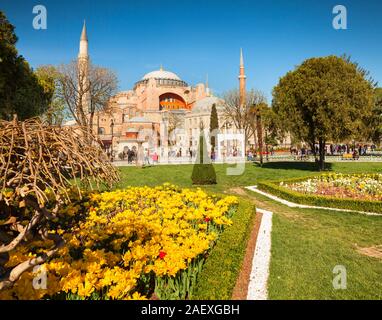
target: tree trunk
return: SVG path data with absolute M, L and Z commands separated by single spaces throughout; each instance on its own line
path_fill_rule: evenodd
M 319 140 L 319 170 L 321 171 L 325 170 L 325 145 L 326 145 L 325 141 L 321 138 Z

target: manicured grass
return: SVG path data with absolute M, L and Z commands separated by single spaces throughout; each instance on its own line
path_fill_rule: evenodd
M 280 209 L 280 214 L 274 214 L 272 238 L 272 257 L 270 269 L 269 289 L 270 299 L 382 299 L 382 261 L 360 254 L 357 250 L 357 246 L 364 248 L 382 244 L 381 238 L 382 218 L 378 217 L 373 217 L 350 213 L 335 213 L 327 211 L 294 209 L 294 218 L 282 212 L 285 208 Z M 332 283 L 334 277 L 333 268 L 337 265 L 345 266 L 347 273 L 347 290 L 334 290 Z
M 226 169 L 233 166 L 225 165 L 214 165 L 217 177 L 217 185 L 204 187 L 204 189 L 219 192 L 228 190 L 232 188 L 252 185 L 256 184 L 258 180 L 272 180 L 288 178 L 301 177 L 317 173 L 315 163 L 293 162 L 266 163 L 262 168 L 254 164 L 247 163 L 244 171 L 242 175 L 230 176 L 226 175 Z M 192 169 L 193 165 L 161 165 L 159 166 L 147 167 L 142 169 L 134 167 L 121 167 L 122 180 L 118 187 L 147 185 L 152 186 L 169 182 L 184 187 L 192 187 L 191 179 Z M 327 164 L 331 171 L 347 173 L 374 172 L 382 172 L 382 163 L 342 163 Z
M 382 244 L 381 232 L 382 228 L 382 218 L 349 213 L 289 208 L 249 191 L 244 192 L 237 188 L 254 184 L 261 180 L 271 180 L 301 177 L 314 174 L 315 165 L 311 163 L 270 163 L 261 167 L 247 163 L 243 176 L 226 176 L 227 165 L 215 165 L 218 185 L 202 187 L 207 191 L 221 193 L 239 193 L 241 210 L 234 216 L 234 225 L 225 231 L 207 261 L 200 277 L 194 299 L 230 299 L 241 264 L 250 230 L 249 226 L 250 214 L 241 208 L 250 208 L 252 204 L 274 212 L 272 240 L 272 254 L 269 284 L 269 299 L 382 299 L 382 261 L 363 255 L 357 251 L 357 247 L 369 247 Z M 152 186 L 168 182 L 184 187 L 193 187 L 191 181 L 192 164 L 183 166 L 161 166 L 139 169 L 132 167 L 121 167 L 122 180 L 118 187 L 145 185 Z M 332 163 L 329 170 L 343 173 L 382 172 L 382 165 L 378 163 Z M 344 265 L 347 270 L 347 290 L 334 290 L 332 285 L 333 275 L 332 270 L 337 265 Z

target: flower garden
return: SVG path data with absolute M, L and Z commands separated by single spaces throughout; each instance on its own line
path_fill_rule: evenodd
M 325 173 L 325 174 L 299 178 L 270 181 L 260 181 L 258 184 L 259 189 L 295 203 L 334 208 L 375 213 L 382 213 L 382 174 L 378 173 L 370 174 L 360 174 Z
M 66 243 L 54 258 L 42 266 L 48 277 L 46 290 L 34 290 L 32 286 L 35 275 L 32 271 L 25 272 L 13 287 L 0 292 L 0 299 L 180 299 L 191 298 L 198 275 L 208 255 L 224 229 L 232 224 L 231 218 L 237 208 L 238 200 L 232 196 L 222 198 L 209 195 L 200 189 L 182 189 L 167 184 L 157 187 L 135 187 L 103 193 L 92 192 L 60 209 L 56 219 L 50 223 L 55 224 L 54 231 L 63 236 Z M 32 256 L 43 254 L 54 243 L 34 241 L 24 246 L 18 246 L 11 254 L 6 266 L 11 267 Z
M 318 176 L 301 181 L 289 183 L 280 182 L 280 186 L 284 186 L 290 190 L 306 194 L 311 194 L 355 199 L 366 200 L 373 200 L 382 201 L 382 174 L 352 174 L 354 175 L 337 173 L 331 173 Z

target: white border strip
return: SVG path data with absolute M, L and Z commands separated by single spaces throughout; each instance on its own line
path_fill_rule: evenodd
M 344 212 L 349 212 L 362 214 L 370 216 L 382 216 L 382 214 L 369 212 L 360 211 L 345 209 L 334 208 L 326 207 L 314 206 L 299 204 L 294 203 L 283 199 L 273 195 L 265 192 L 258 189 L 257 186 L 249 186 L 244 188 L 260 194 L 287 206 L 289 207 L 296 208 L 297 208 L 320 209 L 333 211 Z
M 268 294 L 267 285 L 269 274 L 269 269 L 271 254 L 271 241 L 272 219 L 273 213 L 267 210 L 257 209 L 256 212 L 262 213 L 262 217 L 256 243 L 255 251 L 252 262 L 252 268 L 248 287 L 247 300 L 267 300 Z

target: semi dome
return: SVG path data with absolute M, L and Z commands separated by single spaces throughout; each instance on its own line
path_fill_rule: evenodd
M 217 109 L 217 111 L 222 111 L 224 108 L 224 102 L 223 100 L 218 98 L 219 97 L 210 96 L 212 97 L 206 97 L 196 102 L 192 109 L 192 113 L 210 113 L 212 108 L 212 105 L 215 104 Z
M 165 71 L 161 69 L 159 70 L 150 72 L 143 76 L 142 80 L 155 79 L 161 79 L 178 80 L 182 80 L 174 73 L 169 71 Z

